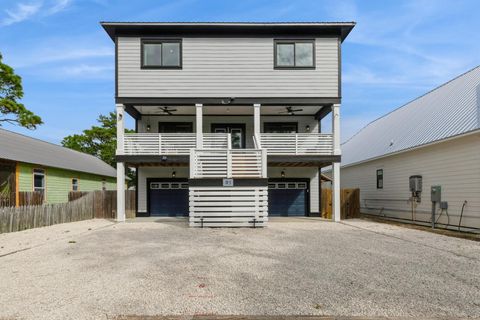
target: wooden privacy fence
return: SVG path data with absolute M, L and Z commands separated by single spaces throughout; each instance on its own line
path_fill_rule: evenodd
M 36 205 L 41 205 L 44 201 L 44 197 L 42 192 L 19 192 L 19 206 Z M 0 195 L 0 207 L 16 207 L 16 197 L 15 193 L 11 193 L 6 195 Z
M 99 218 L 112 219 L 116 218 L 117 190 L 102 190 L 100 191 L 87 192 L 71 191 L 68 197 L 70 201 L 80 198 L 88 194 L 93 194 L 92 203 L 94 208 L 95 218 Z M 136 214 L 136 205 L 135 190 L 125 190 L 125 210 L 127 219 L 131 218 L 135 218 Z
M 341 219 L 355 218 L 360 216 L 360 189 L 341 189 L 340 193 L 341 211 Z M 332 193 L 331 189 L 321 189 L 321 215 L 323 218 L 332 219 Z
M 34 228 L 69 222 L 84 220 L 94 218 L 92 202 L 93 195 L 86 196 L 71 202 L 66 203 L 37 205 L 0 208 L 0 233 L 19 231 Z
M 69 222 L 98 218 L 112 219 L 116 217 L 116 191 L 94 191 L 89 193 L 75 192 L 70 192 L 69 197 L 72 201 L 65 203 L 36 205 L 32 205 L 15 207 L 8 207 L 0 208 L 0 233 L 19 231 L 34 228 Z M 126 190 L 126 218 L 135 218 L 135 191 Z

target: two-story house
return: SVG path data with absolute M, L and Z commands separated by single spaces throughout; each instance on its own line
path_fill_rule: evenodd
M 189 216 L 190 226 L 263 226 L 270 216 L 319 216 L 320 168 L 333 164 L 333 216 L 337 222 L 340 216 L 339 162 L 340 158 L 341 45 L 354 26 L 354 22 L 312 23 L 173 23 L 101 22 L 102 26 L 115 43 L 117 134 L 117 172 L 119 181 L 124 181 L 124 166 L 135 166 L 137 174 L 137 216 Z M 124 186 L 118 183 L 118 220 L 124 220 Z M 125 112 L 135 119 L 136 133 L 124 134 Z M 331 132 L 322 132 L 321 120 L 328 116 L 332 119 Z

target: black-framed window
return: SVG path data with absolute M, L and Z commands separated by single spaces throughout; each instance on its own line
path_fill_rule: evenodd
M 33 191 L 37 192 L 41 192 L 44 193 L 46 188 L 45 177 L 45 170 L 43 169 L 42 169 L 37 168 L 33 169 Z
M 72 178 L 71 182 L 72 184 L 72 191 L 79 191 L 79 183 L 77 178 Z
M 180 39 L 170 39 L 166 40 L 141 40 L 141 67 L 145 69 L 163 69 L 161 68 L 170 69 L 182 68 L 182 43 Z
M 315 40 L 274 40 L 274 61 L 275 59 L 274 67 L 277 69 L 310 69 L 315 68 Z
M 298 123 L 296 122 L 265 122 L 264 125 L 264 133 L 298 133 Z
M 193 123 L 191 122 L 159 122 L 158 126 L 159 130 L 159 133 L 193 133 Z
M 383 169 L 378 169 L 376 172 L 376 185 L 377 189 L 383 189 L 383 184 L 384 180 Z

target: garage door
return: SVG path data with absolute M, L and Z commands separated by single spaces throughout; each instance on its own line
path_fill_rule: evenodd
M 166 181 L 168 182 L 148 181 L 149 203 L 149 212 L 151 216 L 188 216 L 188 212 L 189 208 L 188 203 L 188 182 Z
M 308 183 L 304 181 L 290 181 L 288 182 L 269 182 L 269 188 L 268 190 L 269 198 L 268 202 L 269 206 L 269 216 L 303 216 L 307 215 L 308 203 Z

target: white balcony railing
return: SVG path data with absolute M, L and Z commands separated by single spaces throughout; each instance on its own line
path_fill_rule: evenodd
M 260 138 L 254 137 L 258 148 L 267 149 L 267 153 L 273 155 L 333 155 L 333 134 L 313 133 L 261 133 Z
M 267 178 L 267 166 L 266 151 L 257 149 L 192 149 L 190 155 L 190 178 Z
M 190 150 L 197 147 L 196 137 L 195 133 L 133 133 L 129 134 L 125 134 L 124 139 L 123 150 L 119 150 L 119 154 L 126 155 L 188 155 Z M 207 133 L 203 135 L 203 144 L 205 148 L 216 149 L 227 148 L 228 144 L 228 136 L 224 133 Z

